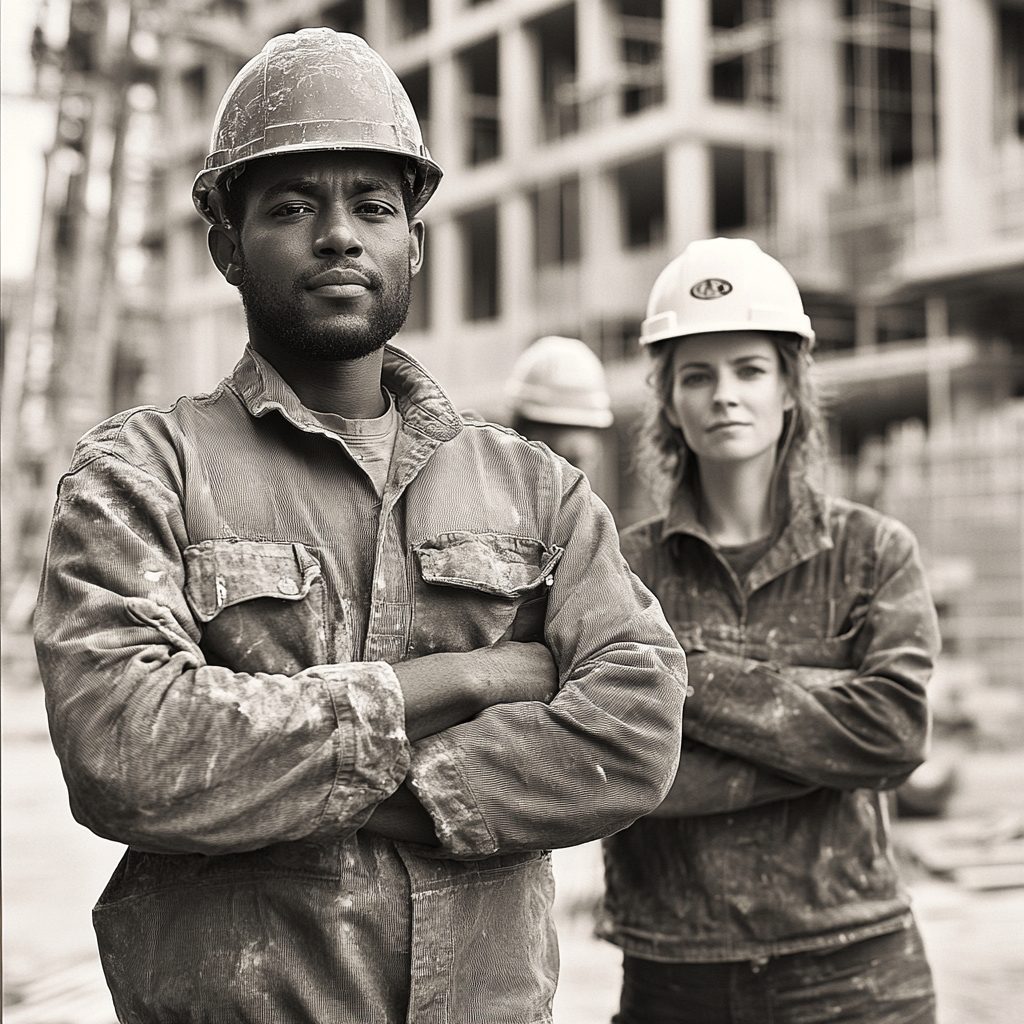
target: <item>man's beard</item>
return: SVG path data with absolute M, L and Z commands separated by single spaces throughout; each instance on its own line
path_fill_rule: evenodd
M 305 291 L 301 278 L 288 288 L 275 279 L 264 278 L 245 263 L 244 254 L 239 250 L 238 261 L 242 271 L 242 281 L 238 286 L 248 322 L 289 350 L 313 360 L 332 361 L 360 359 L 375 352 L 398 333 L 406 320 L 410 299 L 411 273 L 397 280 L 386 281 L 379 273 L 360 268 L 359 272 L 370 281 L 376 301 L 364 317 L 347 317 L 348 322 L 342 325 L 332 324 L 326 319 L 312 317 L 302 303 Z M 316 273 L 322 273 L 325 267 L 318 267 Z

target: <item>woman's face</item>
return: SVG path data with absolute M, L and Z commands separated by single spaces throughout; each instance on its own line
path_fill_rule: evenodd
M 793 407 L 794 403 L 781 369 L 780 357 L 769 333 L 757 331 L 730 331 L 688 336 L 673 342 L 671 400 L 665 414 L 670 422 L 682 431 L 686 443 L 700 461 L 738 462 L 761 458 L 775 459 L 775 448 L 782 432 L 785 412 Z

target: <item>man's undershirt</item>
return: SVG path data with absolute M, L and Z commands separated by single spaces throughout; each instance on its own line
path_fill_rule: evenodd
M 387 403 L 387 409 L 381 416 L 371 419 L 348 419 L 336 414 L 311 410 L 311 414 L 326 428 L 341 438 L 357 463 L 366 473 L 373 485 L 378 497 L 382 496 L 387 479 L 398 429 L 398 416 L 393 396 L 385 389 L 383 393 Z

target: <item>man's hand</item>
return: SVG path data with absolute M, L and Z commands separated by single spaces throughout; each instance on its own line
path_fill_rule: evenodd
M 439 653 L 393 665 L 404 695 L 406 732 L 410 741 L 415 741 L 464 721 L 493 705 L 523 701 L 550 701 L 558 691 L 558 672 L 549 651 L 543 644 L 507 641 L 466 653 Z

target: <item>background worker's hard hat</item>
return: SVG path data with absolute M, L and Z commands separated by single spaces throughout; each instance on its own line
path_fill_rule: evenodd
M 643 345 L 698 333 L 749 330 L 795 333 L 805 339 L 808 349 L 814 347 L 815 333 L 805 312 L 796 282 L 782 264 L 766 253 L 751 239 L 716 238 L 694 241 L 660 273 L 651 292 L 639 341 Z
M 199 212 L 212 224 L 218 221 L 217 211 L 210 206 L 211 191 L 250 160 L 279 154 L 337 150 L 368 150 L 407 158 L 413 195 L 412 213 L 418 212 L 434 192 L 442 173 L 424 145 L 418 121 L 406 91 L 390 67 L 361 37 L 327 28 L 312 28 L 273 37 L 238 73 L 222 99 L 215 120 L 208 157 L 193 186 L 193 199 Z
M 506 390 L 514 413 L 529 420 L 560 425 L 602 428 L 612 425 L 613 419 L 603 366 L 591 349 L 581 340 L 557 336 L 547 336 L 536 341 L 522 353 L 513 368 Z

